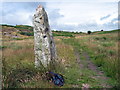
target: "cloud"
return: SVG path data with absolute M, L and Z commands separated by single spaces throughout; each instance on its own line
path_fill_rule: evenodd
M 103 26 L 104 30 L 108 31 L 109 30 L 113 30 L 118 28 L 118 23 L 108 22 L 110 23 L 103 24 Z
M 109 18 L 111 15 L 110 14 L 106 16 L 100 18 L 100 20 L 103 20 Z
M 54 19 L 54 20 L 58 19 L 62 17 L 64 17 L 64 15 L 62 15 L 59 13 L 60 9 L 52 9 L 54 10 L 50 11 L 48 15 L 49 15 L 50 19 Z
M 3 11 L 2 15 L 3 21 L 2 23 L 10 24 L 14 25 L 19 24 L 23 24 L 32 25 L 32 17 L 35 12 L 36 8 L 37 8 L 38 4 L 42 4 L 45 8 L 48 14 L 50 24 L 51 28 L 52 29 L 70 31 L 77 31 L 81 32 L 81 31 L 85 32 L 89 30 L 94 31 L 101 30 L 101 29 L 105 30 L 116 29 L 117 27 L 117 11 L 118 7 L 117 6 L 117 2 L 106 2 L 102 1 L 98 3 L 97 1 L 101 1 L 99 0 L 95 1 L 97 2 L 91 2 L 87 0 L 84 2 L 74 2 L 76 1 L 68 2 L 20 2 L 14 2 L 8 3 L 4 2 L 3 5 Z M 0 9 L 1 11 L 1 6 Z
M 85 1 L 81 0 L 14 0 L 14 2 L 118 2 L 120 0 L 83 0 Z M 3 0 L 3 2 L 13 2 L 13 0 Z
M 118 19 L 118 18 L 114 18 L 110 21 L 113 22 L 113 23 L 119 20 Z
M 106 31 L 113 30 L 118 28 L 118 23 L 116 22 L 117 20 L 117 18 L 113 18 L 112 20 L 106 23 L 102 24 L 101 25 L 94 21 L 91 23 L 86 23 L 82 24 L 84 23 L 76 25 L 72 24 L 56 24 L 54 25 L 54 29 L 59 30 L 65 31 L 76 32 L 76 31 L 79 32 L 95 31 L 99 31 L 102 30 Z
M 50 24 L 53 25 L 57 23 L 60 18 L 64 17 L 65 16 L 59 13 L 60 9 L 54 9 L 49 11 L 48 12 L 48 16 L 50 20 Z
M 9 24 L 13 25 L 20 24 L 32 25 L 32 17 L 35 11 L 37 6 L 40 4 L 44 6 L 45 8 L 46 4 L 47 3 L 39 2 L 40 3 L 32 2 L 5 2 L 4 1 L 3 5 L 2 9 L 3 7 L 2 14 L 2 22 L 1 23 L 5 24 Z
M 6 24 L 10 24 L 14 25 L 19 24 L 32 25 L 31 18 L 32 16 L 30 12 L 25 12 L 21 11 L 23 12 L 17 12 L 13 14 L 10 14 L 12 13 L 5 15 L 7 16 L 3 16 L 3 23 L 5 24 L 8 23 Z
M 71 25 L 59 24 L 55 24 L 57 25 L 54 25 L 53 29 L 64 31 L 69 31 L 67 30 L 71 31 L 74 31 L 76 27 L 77 26 Z
M 100 26 L 95 22 L 93 23 L 79 24 L 78 25 L 70 24 L 55 24 L 54 27 L 55 30 L 70 31 L 71 32 L 86 32 L 90 30 L 93 31 L 97 30 L 101 30 L 102 29 L 97 27 Z
M 20 11 L 35 11 L 36 7 L 40 4 L 44 6 L 45 6 L 45 3 L 41 2 L 38 3 L 34 2 L 4 2 L 3 5 L 3 10 L 4 8 L 3 12 L 3 16 L 5 14 L 12 13 Z
M 111 28 L 116 29 L 117 27 L 118 26 L 113 24 L 116 22 L 114 19 L 117 18 L 117 3 L 113 2 L 114 3 L 110 2 L 104 2 L 106 3 L 102 2 L 101 3 L 93 2 L 84 2 L 78 3 L 80 2 L 67 3 L 63 2 L 65 3 L 60 2 L 62 3 L 48 3 L 47 9 L 48 8 L 56 9 L 55 8 L 59 9 L 59 14 L 63 15 L 63 17 L 59 18 L 60 17 L 54 19 L 54 17 L 51 21 L 55 22 L 54 21 L 55 19 L 56 23 L 51 23 L 52 28 L 55 29 L 60 30 L 77 31 L 75 30 L 79 31 L 83 31 L 85 32 L 89 30 L 95 31 L 103 29 L 108 30 L 112 29 Z M 110 23 L 113 19 L 115 21 L 111 23 Z M 54 15 L 54 11 L 52 14 Z M 52 18 L 52 15 L 51 16 Z M 110 29 L 109 27 L 110 26 Z

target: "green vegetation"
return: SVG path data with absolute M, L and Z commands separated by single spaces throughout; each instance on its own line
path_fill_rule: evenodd
M 0 25 L 0 26 L 4 26 L 11 27 L 15 27 L 13 25 L 1 24 Z
M 90 34 L 93 32 L 89 31 L 86 33 Z
M 106 31 L 97 31 L 92 33 L 102 34 L 113 33 L 118 33 L 120 30 L 120 29 L 116 30 Z
M 33 32 L 29 33 L 31 32 L 20 32 L 21 35 L 32 36 L 34 36 L 34 33 Z
M 86 33 L 78 32 L 73 32 L 61 31 L 51 31 L 53 32 L 53 36 L 58 36 L 71 37 L 75 37 L 75 35 L 80 34 L 84 34 Z
M 24 29 L 28 30 L 33 31 L 33 27 L 26 25 L 16 25 L 15 28 L 17 28 L 21 30 L 25 30 Z
M 53 36 L 61 36 L 70 37 L 74 37 L 73 33 L 71 32 L 58 31 L 53 31 Z
M 25 29 L 28 30 L 33 31 L 33 27 L 32 26 L 24 25 L 19 25 L 13 26 L 13 25 L 1 24 L 0 26 L 12 27 L 17 28 L 21 30 Z
M 119 84 L 119 70 L 118 49 L 118 39 L 119 41 L 118 34 L 118 30 L 111 31 L 93 32 L 92 34 L 88 35 L 81 33 L 66 32 L 60 31 L 53 31 L 54 39 L 55 41 L 58 58 L 58 62 L 54 64 L 57 67 L 51 66 L 50 65 L 47 69 L 41 68 L 36 69 L 34 66 L 34 48 L 33 31 L 30 31 L 31 26 L 18 25 L 13 27 L 21 30 L 19 33 L 26 36 L 25 38 L 15 38 L 8 40 L 7 39 L 9 38 L 3 38 L 3 46 L 0 46 L 0 48 L 3 53 L 3 60 L 2 58 L 3 66 L 3 85 L 1 85 L 5 88 L 11 87 L 12 88 L 80 88 L 84 87 L 88 85 L 91 88 L 102 88 L 117 87 Z M 59 73 L 63 75 L 65 79 L 65 85 L 61 87 L 56 86 L 50 82 L 48 82 L 45 78 L 45 71 L 49 69 L 50 69 L 54 72 Z M 90 63 L 94 63 L 97 67 L 94 66 Z M 10 25 L 6 25 L 4 26 L 11 27 Z M 100 73 L 98 72 L 102 71 L 105 73 Z M 99 70 L 94 70 L 94 69 L 98 69 Z
M 60 36 L 71 37 L 75 37 L 71 34 L 59 34 L 53 33 L 53 36 Z
M 118 75 L 119 75 L 118 71 L 119 71 L 118 65 L 119 67 L 118 58 L 118 47 L 117 42 L 118 44 L 118 38 L 117 33 L 114 34 L 113 32 L 111 36 L 111 34 L 100 36 L 101 35 L 97 36 L 90 36 L 81 38 L 76 40 L 77 41 L 79 45 L 79 49 L 81 49 L 83 46 L 83 50 L 81 51 L 85 51 L 88 52 L 90 57 L 91 57 L 91 59 L 101 70 L 105 71 L 106 75 L 112 78 L 113 80 L 113 82 L 111 83 L 115 84 L 119 84 L 116 82 L 119 82 Z M 75 41 L 74 39 L 72 42 Z
M 28 25 L 16 25 L 16 26 L 12 26 L 12 25 L 6 25 L 6 24 L 0 25 L 3 26 L 4 29 L 3 31 L 8 32 L 12 34 L 14 33 L 15 34 L 15 33 L 17 34 L 17 33 L 25 36 L 33 36 L 34 35 L 33 28 L 32 26 L 28 26 Z M 15 30 L 13 32 L 11 32 L 12 30 Z M 11 30 L 11 31 L 10 30 Z
M 0 46 L 0 50 L 8 47 L 6 46 Z
M 14 38 L 11 40 L 24 40 L 21 38 Z

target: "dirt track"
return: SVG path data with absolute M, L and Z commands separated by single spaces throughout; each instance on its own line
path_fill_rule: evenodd
M 98 69 L 98 68 L 91 60 L 87 52 L 83 52 L 82 54 L 78 54 L 80 53 L 76 50 L 74 50 L 75 52 L 76 60 L 80 68 L 81 69 L 85 69 L 86 68 L 96 73 L 98 75 L 94 75 L 90 77 L 98 80 L 100 80 L 101 84 L 100 82 L 100 86 L 107 88 L 111 88 L 111 87 L 107 82 L 107 81 L 109 78 L 105 76 L 104 72 Z M 82 60 L 80 56 L 82 55 L 83 56 L 85 60 Z

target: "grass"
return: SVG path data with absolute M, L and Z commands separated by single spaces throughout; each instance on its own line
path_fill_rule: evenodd
M 118 72 L 119 68 L 117 67 L 119 66 L 118 59 L 118 42 L 117 37 L 118 39 L 117 33 L 113 33 L 109 34 L 105 34 L 101 36 L 101 35 L 86 36 L 82 38 L 77 39 L 83 47 L 84 46 L 88 47 L 84 49 L 84 50 L 88 52 L 91 58 L 96 65 L 101 68 L 101 70 L 105 71 L 106 75 L 112 78 L 113 79 L 113 83 L 115 83 L 119 81 L 118 78 L 119 73 Z
M 117 29 L 117 30 L 105 31 L 98 31 L 92 33 L 103 34 L 114 33 L 118 33 L 120 30 L 120 29 Z
M 4 41 L 3 44 L 7 46 L 3 51 L 3 55 L 2 59 L 3 65 L 3 74 L 2 72 L 3 76 L 3 88 L 25 88 L 25 87 L 29 88 L 38 87 L 36 88 L 41 88 L 46 86 L 47 87 L 54 87 L 54 85 L 53 84 L 49 85 L 47 81 L 46 83 L 46 80 L 43 80 L 42 74 L 44 74 L 44 68 L 40 68 L 36 69 L 34 66 L 34 43 L 33 39 L 25 39 L 23 40 L 18 40 Z M 56 64 L 57 66 L 55 70 L 58 68 L 59 68 L 56 72 L 62 72 L 59 70 L 63 70 L 63 68 L 59 67 L 59 64 L 58 66 L 56 62 Z
M 57 31 L 55 32 L 54 30 L 53 35 L 54 36 L 61 36 L 70 37 L 74 37 L 73 33 L 69 32 Z
M 76 62 L 76 58 L 74 53 L 74 49 L 79 47 L 77 43 L 73 42 L 74 40 L 74 38 L 69 38 L 71 39 L 62 39 L 61 41 L 57 42 L 56 46 L 57 44 L 58 55 L 60 59 L 61 58 L 62 58 L 64 62 L 63 62 L 65 66 L 65 69 L 63 75 L 65 76 L 65 80 L 66 82 L 64 86 L 62 87 L 64 88 L 68 88 L 66 87 L 70 88 L 73 87 L 71 88 L 76 88 L 74 87 L 78 88 L 82 87 L 82 85 L 87 83 L 88 84 L 92 87 L 101 87 L 99 86 L 100 82 L 96 79 L 94 79 L 90 76 L 95 75 L 97 74 L 93 72 L 94 71 L 88 70 L 86 67 L 85 69 L 79 68 L 79 66 Z M 60 43 L 60 46 L 58 46 L 59 45 L 58 43 Z M 76 47 L 71 46 L 73 45 Z
M 6 46 L 0 46 L 0 50 L 8 47 Z
M 23 40 L 23 38 L 12 38 L 12 40 Z
M 4 82 L 3 87 L 10 87 L 8 88 L 17 87 L 15 88 L 22 87 L 20 88 L 26 87 L 28 88 L 33 87 L 37 87 L 39 88 L 44 87 L 48 87 L 55 88 L 58 86 L 53 86 L 55 85 L 49 83 L 42 79 L 41 74 L 44 72 L 39 69 L 37 71 L 35 67 L 34 69 L 34 55 L 33 44 L 33 40 L 31 39 L 27 39 L 29 40 L 11 41 L 6 41 L 5 40 L 4 45 L 7 45 L 7 47 L 3 52 L 3 62 L 4 68 L 3 66 L 3 71 L 4 79 L 3 77 Z M 65 85 L 61 88 L 70 87 L 74 87 L 74 84 L 78 84 L 78 87 L 81 87 L 82 85 L 82 83 L 89 82 L 89 76 L 88 78 L 86 73 L 84 76 L 81 80 L 83 81 L 79 81 L 79 75 L 83 73 L 83 71 L 80 71 L 78 67 L 75 62 L 76 59 L 74 55 L 74 51 L 72 46 L 62 43 L 62 41 L 56 41 L 56 45 L 59 58 L 65 66 L 61 67 L 58 67 L 57 71 L 54 72 L 61 73 L 65 78 Z M 67 68 L 68 69 L 63 69 L 63 68 Z M 70 68 L 73 67 L 74 65 L 74 68 Z M 87 74 L 89 74 L 90 76 L 90 73 Z M 88 72 L 88 70 L 86 71 Z
M 98 34 L 102 34 L 113 33 L 118 33 L 119 31 L 119 29 L 117 30 L 106 31 L 102 32 L 104 31 L 98 33 Z
M 13 25 L 1 24 L 0 26 L 13 27 L 21 30 L 26 29 L 32 31 L 33 31 L 33 27 L 32 26 L 24 25 L 19 25 L 13 26 Z
M 81 33 L 75 33 L 77 34 L 70 32 L 71 33 L 65 32 L 53 32 L 57 51 L 58 59 L 59 57 L 58 63 L 56 63 L 56 68 L 53 69 L 53 66 L 52 68 L 54 72 L 59 73 L 63 75 L 65 79 L 65 86 L 61 87 L 56 86 L 49 82 L 44 79 L 44 74 L 45 72 L 43 68 L 38 68 L 37 70 L 34 66 L 34 42 L 33 37 L 25 39 L 23 38 L 19 40 L 17 39 L 11 40 L 3 40 L 3 46 L 0 46 L 3 52 L 3 87 L 6 88 L 10 87 L 23 88 L 79 88 L 83 87 L 83 84 L 87 84 L 90 85 L 90 88 L 103 88 L 102 83 L 107 83 L 113 87 L 118 86 L 119 81 L 118 76 L 119 76 L 118 69 L 119 71 L 118 65 L 119 67 L 118 58 L 118 40 L 117 33 L 109 33 L 97 34 L 85 35 L 85 34 L 81 36 Z M 93 77 L 98 76 L 96 72 L 93 71 L 86 67 L 89 64 L 86 62 L 86 58 L 83 54 L 83 52 L 87 52 L 90 57 L 90 60 L 96 64 L 101 71 L 102 69 L 105 73 L 110 79 L 108 82 L 100 80 L 101 79 L 95 78 Z M 83 68 L 79 67 L 79 65 L 76 60 L 75 50 L 77 50 L 83 63 L 85 67 Z M 63 36 L 65 37 L 60 37 L 59 35 Z
M 20 32 L 21 35 L 32 36 L 34 36 L 34 33 L 32 32 Z

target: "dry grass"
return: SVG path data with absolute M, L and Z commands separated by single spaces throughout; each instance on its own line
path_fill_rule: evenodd
M 93 72 L 86 70 L 80 70 L 76 64 L 76 57 L 74 52 L 74 48 L 77 47 L 78 51 L 82 52 L 87 51 L 89 54 L 91 58 L 98 66 L 102 67 L 102 68 L 107 74 L 113 78 L 117 78 L 118 75 L 116 71 L 118 66 L 117 60 L 118 54 L 118 47 L 117 34 L 113 33 L 115 34 L 110 34 L 90 35 L 83 35 L 81 36 L 77 35 L 77 37 L 73 38 L 67 37 L 57 36 L 59 37 L 54 37 L 55 42 L 57 51 L 58 58 L 59 58 L 64 66 L 63 67 L 61 70 L 62 71 L 58 70 L 58 72 L 60 72 L 67 77 L 66 84 L 63 86 L 66 87 L 74 87 L 72 86 L 82 87 L 82 83 L 83 84 L 88 82 L 91 86 L 95 86 L 98 85 L 97 81 L 93 80 L 88 76 L 93 74 Z M 12 85 L 8 82 L 5 81 L 9 80 L 7 81 L 12 80 L 8 78 L 10 74 L 12 74 L 11 78 L 13 78 L 13 82 L 16 78 L 18 80 L 22 80 L 20 79 L 22 76 L 23 83 L 14 81 L 19 85 L 16 87 L 22 87 L 22 88 L 26 87 L 26 88 L 30 87 L 31 88 L 35 87 L 39 88 L 43 87 L 52 88 L 57 87 L 41 79 L 40 75 L 37 70 L 34 69 L 34 40 L 32 39 L 17 40 L 13 40 L 3 39 L 4 41 L 2 45 L 6 47 L 3 49 L 3 62 L 4 66 L 3 69 L 3 73 L 7 79 L 5 79 L 4 87 L 8 87 L 8 84 Z M 31 79 L 27 81 L 25 78 L 30 75 Z M 14 74 L 18 75 L 19 73 L 21 76 L 14 78 Z M 68 42 L 64 43 L 63 41 L 64 39 L 69 40 Z M 76 80 L 80 78 L 82 78 L 80 82 Z M 34 73 L 34 77 L 32 76 L 31 72 Z M 20 74 L 21 73 L 25 74 L 24 75 L 24 76 Z M 26 72 L 30 73 L 31 74 L 26 74 Z M 18 72 L 21 70 L 22 70 L 22 72 Z M 80 76 L 80 74 L 82 75 L 84 76 Z M 72 45 L 68 44 L 71 43 Z M 60 63 L 59 63 L 60 65 L 62 64 Z M 25 80 L 25 81 L 23 80 L 24 78 Z
M 94 35 L 89 35 L 77 38 L 77 40 L 80 44 L 82 46 L 86 46 L 85 50 L 88 52 L 89 52 L 90 55 L 92 60 L 100 67 L 101 67 L 101 69 L 105 71 L 108 76 L 112 77 L 112 78 L 117 80 L 118 78 L 118 65 L 119 67 L 118 58 L 118 33 L 111 33 L 109 34 L 102 34 L 98 35 L 100 34 L 96 35 L 98 34 Z

